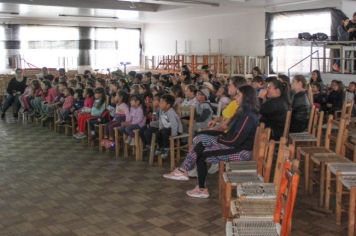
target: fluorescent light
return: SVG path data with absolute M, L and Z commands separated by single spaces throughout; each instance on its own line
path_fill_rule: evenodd
M 111 19 L 120 19 L 117 17 L 101 16 L 97 16 L 85 15 L 76 15 L 64 14 L 60 14 L 57 16 L 64 17 L 73 17 L 88 18 L 96 18 Z
M 13 15 L 19 15 L 19 13 L 17 12 L 10 12 L 4 11 L 0 11 L 0 14 L 4 14 Z

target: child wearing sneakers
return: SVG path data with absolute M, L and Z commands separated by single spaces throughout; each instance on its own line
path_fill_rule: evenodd
M 160 105 L 159 121 L 158 142 L 159 148 L 156 152 L 156 155 L 160 155 L 164 158 L 168 157 L 169 141 L 169 137 L 178 135 L 178 134 L 183 132 L 183 127 L 181 121 L 179 117 L 173 108 L 175 102 L 175 98 L 171 95 L 166 94 L 161 97 L 159 107 Z
M 54 123 L 59 124 L 63 124 L 69 117 L 70 112 L 72 107 L 73 107 L 75 99 L 74 98 L 74 90 L 71 88 L 66 88 L 64 91 L 64 95 L 65 97 L 63 105 L 60 109 L 57 110 L 58 118 L 58 120 Z
M 131 145 L 134 145 L 133 138 L 134 134 L 133 130 L 140 129 L 144 127 L 146 122 L 146 118 L 143 111 L 143 105 L 139 95 L 132 95 L 130 99 L 130 105 L 129 120 L 125 122 L 122 122 L 121 125 L 120 131 L 128 136 L 125 142 Z

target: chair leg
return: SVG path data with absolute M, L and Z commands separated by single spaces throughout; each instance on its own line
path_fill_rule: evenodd
M 151 141 L 151 145 L 149 157 L 149 166 L 152 166 L 154 161 L 155 145 L 156 147 L 155 143 L 156 145 L 156 135 L 154 132 L 152 135 Z
M 124 158 L 128 158 L 128 144 L 125 142 L 124 143 Z M 126 134 L 123 136 L 124 140 L 126 140 L 127 136 Z
M 140 144 L 139 140 L 140 142 L 139 138 L 140 140 L 139 134 L 139 130 L 134 130 L 134 135 L 135 151 L 135 157 L 136 161 L 140 161 L 141 157 L 140 159 Z
M 337 225 L 341 225 L 342 207 L 342 196 L 343 186 L 340 180 L 337 177 L 336 182 L 336 223 Z
M 309 172 L 310 172 L 309 167 L 310 169 L 309 165 L 310 161 L 309 154 L 305 154 L 304 161 L 304 187 L 305 193 L 309 193 L 309 177 L 310 179 Z
M 349 211 L 349 216 L 348 231 L 348 235 L 350 236 L 354 236 L 355 228 L 355 218 L 356 196 L 356 188 L 354 187 L 355 188 L 351 188 L 350 194 Z
M 324 206 L 325 201 L 325 195 L 324 195 L 328 190 L 327 181 L 329 181 L 325 178 L 326 176 L 326 172 L 325 174 L 326 168 L 326 167 L 325 163 L 321 162 L 320 165 L 320 187 L 319 194 L 320 192 L 319 201 L 319 206 Z
M 309 162 L 308 160 L 309 166 L 309 177 L 308 182 L 309 180 L 308 187 L 308 193 L 311 195 L 313 192 L 313 187 L 314 171 L 314 164 L 310 158 L 309 157 Z
M 101 124 L 100 124 L 98 129 L 99 129 L 98 135 L 99 137 L 98 136 L 99 140 L 99 152 L 103 152 L 103 145 L 102 147 L 101 143 L 103 139 L 104 126 Z
M 324 206 L 326 210 L 328 210 L 330 206 L 330 202 L 331 186 L 331 173 L 329 169 L 327 167 L 326 169 L 325 163 L 322 167 L 325 173 L 325 169 L 326 171 L 325 188 L 325 199 Z
M 117 159 L 119 158 L 120 150 L 120 143 L 119 139 L 120 139 L 119 131 L 116 127 L 114 130 L 115 149 L 115 158 Z
M 174 139 L 170 139 L 170 169 L 173 170 L 175 166 L 175 143 Z
M 163 166 L 163 160 L 161 155 L 159 155 L 158 158 L 158 165 L 161 169 Z
M 226 186 L 225 191 L 224 208 L 224 213 L 223 218 L 224 216 L 225 222 L 229 217 L 229 213 L 231 201 L 232 187 L 231 183 L 227 183 Z

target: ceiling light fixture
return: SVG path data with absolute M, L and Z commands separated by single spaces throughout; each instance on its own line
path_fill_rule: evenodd
M 207 5 L 215 7 L 219 7 L 221 5 L 218 3 L 210 2 L 195 0 L 180 0 L 182 1 L 178 0 L 156 0 L 154 1 L 161 2 L 170 2 L 182 4 L 186 4 L 201 5 Z
M 19 12 L 12 12 L 4 11 L 0 11 L 0 14 L 15 15 L 19 15 Z
M 88 18 L 96 18 L 111 19 L 120 19 L 117 17 L 101 16 L 97 16 L 85 15 L 76 15 L 64 14 L 60 14 L 57 16 L 64 17 L 73 17 Z

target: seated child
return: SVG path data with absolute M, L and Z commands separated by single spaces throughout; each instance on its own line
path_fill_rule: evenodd
M 168 157 L 169 143 L 169 136 L 177 136 L 178 134 L 183 132 L 183 127 L 181 121 L 179 117 L 173 108 L 176 99 L 172 96 L 167 94 L 161 97 L 159 107 L 160 107 L 159 120 L 159 129 L 157 138 L 157 142 L 159 147 L 155 154 L 160 155 L 164 158 Z
M 228 91 L 226 86 L 222 85 L 222 87 L 221 85 L 217 91 L 216 96 L 216 102 L 218 103 L 218 107 L 220 110 L 221 111 L 225 109 L 227 105 L 231 102 L 231 100 L 228 95 Z M 222 113 L 220 112 L 218 111 L 218 113 Z
M 343 91 L 343 85 L 341 81 L 333 80 L 335 81 L 332 81 L 330 89 L 331 89 L 331 91 L 328 96 L 327 98 L 326 105 L 326 109 L 328 113 L 334 115 L 335 112 L 341 110 L 343 105 L 344 92 Z
M 209 127 L 208 126 L 208 122 L 212 119 L 213 112 L 210 103 L 208 102 L 207 101 L 209 97 L 209 91 L 206 89 L 202 89 L 197 92 L 197 103 L 195 106 L 195 119 L 194 130 L 198 130 Z
M 141 100 L 139 96 L 140 95 L 132 95 L 130 99 L 130 105 L 129 120 L 125 122 L 122 122 L 121 125 L 120 131 L 128 136 L 125 142 L 131 145 L 134 145 L 134 138 L 133 140 L 134 134 L 134 130 L 143 128 L 145 126 L 146 122 L 146 118 L 144 114 L 142 101 Z
M 74 97 L 75 101 L 72 109 L 72 112 L 79 110 L 82 108 L 83 108 L 84 104 L 83 90 L 81 89 L 76 89 L 74 93 Z
M 122 90 L 120 90 L 119 92 L 118 90 L 116 97 L 115 96 L 116 106 L 115 113 L 113 117 L 112 121 L 110 121 L 106 127 L 106 131 L 107 137 L 105 137 L 110 139 L 108 140 L 113 140 L 114 128 L 116 127 L 120 127 L 121 123 L 124 122 L 128 122 L 130 119 L 129 106 L 128 108 L 129 97 L 128 93 Z
M 313 99 L 315 107 L 320 109 L 324 109 L 325 105 L 325 97 L 321 92 L 321 87 L 320 83 L 316 82 L 313 82 L 311 85 L 313 95 Z
M 85 128 L 88 120 L 94 119 L 98 119 L 104 111 L 106 106 L 105 102 L 106 98 L 105 90 L 106 89 L 98 87 L 100 88 L 95 89 L 95 95 L 94 93 L 95 100 L 92 108 L 91 109 L 90 113 L 84 112 L 79 113 L 78 116 L 78 133 L 73 135 L 74 137 L 78 139 L 82 139 L 86 137 L 85 132 Z
M 346 89 L 345 99 L 348 101 L 353 101 L 354 103 L 352 114 L 352 116 L 356 116 L 356 82 L 350 82 L 347 91 Z
M 64 95 L 65 99 L 62 107 L 61 108 L 57 110 L 58 118 L 58 120 L 54 123 L 59 124 L 64 124 L 65 122 L 69 117 L 69 115 L 74 104 L 74 90 L 71 88 L 66 88 L 64 91 Z
M 159 116 L 160 110 L 159 106 L 161 97 L 161 94 L 157 94 L 153 96 L 152 107 L 152 113 L 148 127 L 144 131 L 142 139 L 145 147 L 147 148 L 145 149 L 149 149 L 151 145 L 151 141 L 152 135 L 153 133 L 157 133 L 159 129 Z

